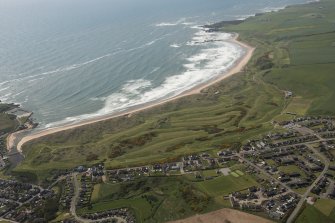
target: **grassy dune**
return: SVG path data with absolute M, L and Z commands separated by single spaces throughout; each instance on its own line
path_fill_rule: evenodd
M 257 48 L 253 57 L 243 72 L 235 75 L 205 90 L 201 94 L 186 97 L 136 114 L 131 117 L 123 117 L 51 135 L 28 143 L 23 147 L 26 158 L 14 171 L 18 173 L 34 173 L 41 182 L 51 175 L 53 169 L 71 168 L 83 164 L 89 165 L 98 162 L 104 162 L 107 168 L 138 165 L 156 162 L 163 162 L 175 159 L 186 154 L 238 146 L 245 141 L 249 139 L 272 129 L 271 121 L 293 118 L 285 112 L 295 112 L 300 115 L 309 114 L 320 114 L 335 115 L 335 96 L 334 92 L 335 82 L 335 33 L 334 16 L 335 5 L 334 1 L 325 0 L 319 3 L 297 6 L 293 6 L 276 13 L 269 13 L 251 18 L 238 25 L 231 25 L 223 28 L 223 31 L 238 32 L 242 41 L 247 42 Z M 295 97 L 288 100 L 284 99 L 283 90 L 291 90 Z
M 0 113 L 0 133 L 7 133 L 13 131 L 18 126 L 18 122 L 16 120 L 15 116 L 2 113 Z

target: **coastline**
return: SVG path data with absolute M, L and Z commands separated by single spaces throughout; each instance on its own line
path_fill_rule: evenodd
M 238 34 L 236 34 L 230 41 L 243 47 L 246 51 L 245 55 L 238 59 L 232 67 L 226 72 L 219 76 L 199 85 L 192 88 L 174 97 L 159 101 L 144 104 L 141 106 L 120 112 L 116 114 L 107 115 L 92 119 L 88 120 L 84 120 L 78 123 L 61 126 L 42 130 L 38 132 L 22 137 L 17 144 L 16 148 L 18 152 L 22 153 L 22 146 L 26 143 L 33 140 L 52 134 L 63 131 L 68 130 L 87 125 L 92 124 L 127 115 L 129 115 L 161 105 L 165 103 L 173 101 L 186 96 L 197 94 L 201 93 L 202 90 L 227 78 L 243 70 L 251 58 L 255 49 L 247 44 L 242 42 L 238 41 Z M 7 148 L 9 151 L 13 149 L 18 134 L 22 133 L 21 131 L 10 134 L 7 139 Z

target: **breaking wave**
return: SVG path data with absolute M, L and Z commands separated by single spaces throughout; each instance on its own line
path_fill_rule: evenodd
M 106 115 L 124 111 L 128 109 L 148 103 L 156 102 L 174 97 L 186 91 L 191 89 L 200 84 L 204 83 L 225 73 L 234 65 L 239 58 L 245 54 L 245 49 L 239 45 L 231 42 L 232 34 L 208 32 L 204 29 L 198 28 L 199 30 L 188 44 L 190 46 L 202 46 L 198 53 L 184 59 L 184 71 L 179 74 L 167 77 L 159 84 L 154 84 L 151 80 L 140 79 L 132 80 L 127 82 L 116 92 L 106 97 L 96 98 L 90 100 L 103 101 L 104 105 L 101 109 L 94 113 L 81 115 L 73 117 L 69 117 L 61 121 L 52 123 L 45 126 L 48 128 L 61 125 L 67 123 L 75 123 L 86 119 L 90 119 Z M 156 67 L 153 71 L 160 68 Z
M 175 44 L 171 44 L 170 47 L 174 48 L 178 48 L 182 46 L 179 44 L 173 43 Z
M 174 26 L 182 25 L 187 26 L 189 26 L 194 24 L 196 23 L 191 22 L 187 22 L 187 20 L 191 18 L 196 18 L 194 17 L 190 17 L 188 18 L 182 18 L 174 22 L 163 22 L 155 24 L 154 26 L 159 27 Z

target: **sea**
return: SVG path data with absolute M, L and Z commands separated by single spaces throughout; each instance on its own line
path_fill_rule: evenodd
M 0 100 L 4 102 L 14 102 L 35 113 L 34 118 L 40 125 L 40 129 L 75 123 L 85 120 L 116 113 L 146 104 L 168 99 L 221 75 L 231 68 L 237 60 L 245 54 L 245 49 L 229 40 L 234 36 L 229 33 L 209 33 L 201 26 L 225 20 L 241 20 L 259 13 L 279 10 L 288 5 L 305 3 L 307 0 L 93 0 L 0 0 Z

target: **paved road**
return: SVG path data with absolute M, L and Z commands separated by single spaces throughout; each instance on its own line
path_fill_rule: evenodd
M 325 166 L 322 172 L 321 173 L 302 196 L 300 199 L 299 203 L 296 206 L 296 207 L 287 220 L 287 223 L 291 223 L 294 221 L 298 214 L 307 197 L 310 193 L 311 191 L 321 179 L 327 171 L 329 167 L 329 162 L 327 158 L 322 154 L 311 146 L 312 145 L 306 144 L 308 147 L 310 149 L 316 154 L 321 157 L 324 161 Z

